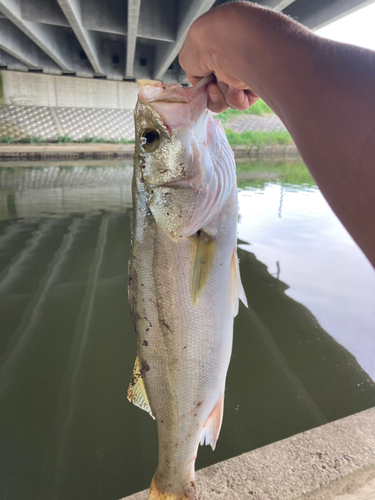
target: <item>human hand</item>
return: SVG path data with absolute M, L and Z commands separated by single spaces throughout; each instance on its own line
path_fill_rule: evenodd
M 219 22 L 218 17 L 220 9 L 213 9 L 196 20 L 190 28 L 183 46 L 179 55 L 179 60 L 181 67 L 185 70 L 187 77 L 192 84 L 198 83 L 201 78 L 214 74 L 217 80 L 208 86 L 208 107 L 211 111 L 219 113 L 229 108 L 241 110 L 245 110 L 252 106 L 259 98 L 245 83 L 235 77 L 230 71 L 225 63 L 225 54 L 217 52 L 221 51 L 209 35 L 212 33 L 209 26 L 214 26 Z

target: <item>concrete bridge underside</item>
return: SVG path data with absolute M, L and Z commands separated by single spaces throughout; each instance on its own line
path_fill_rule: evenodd
M 223 0 L 0 0 L 0 68 L 11 70 L 114 80 L 133 80 L 141 78 L 163 79 L 168 82 L 183 81 L 185 76 L 178 64 L 177 57 L 189 27 L 195 19 L 209 9 L 224 2 Z M 319 28 L 355 10 L 373 2 L 373 0 L 260 0 L 259 3 L 289 15 L 314 30 Z

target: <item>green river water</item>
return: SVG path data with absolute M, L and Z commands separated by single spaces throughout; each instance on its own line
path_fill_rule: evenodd
M 5 500 L 116 500 L 149 486 L 157 461 L 156 427 L 149 415 L 127 402 L 126 393 L 135 357 L 136 344 L 127 301 L 127 264 L 130 253 L 131 196 L 129 163 L 109 163 L 94 165 L 80 164 L 0 167 L 0 498 Z M 375 406 L 374 361 L 375 279 L 373 269 L 337 220 L 302 164 L 239 165 L 239 253 L 242 279 L 250 308 L 241 307 L 235 322 L 233 353 L 227 381 L 224 421 L 217 448 L 200 447 L 196 468 L 201 468 L 370 407 Z

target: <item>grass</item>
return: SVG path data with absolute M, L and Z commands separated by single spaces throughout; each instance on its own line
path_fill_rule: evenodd
M 263 100 L 259 99 L 255 104 L 245 111 L 241 111 L 233 109 L 229 109 L 215 116 L 224 124 L 228 123 L 231 119 L 240 114 L 253 114 L 262 116 L 265 114 L 275 114 L 272 110 Z
M 0 139 L 0 143 L 11 143 L 16 142 L 12 136 L 1 136 Z
M 290 135 L 287 131 L 274 131 L 270 132 L 252 131 L 246 131 L 239 133 L 234 131 L 230 129 L 225 129 L 225 131 L 228 141 L 231 146 L 242 145 L 250 147 L 258 146 L 261 150 L 265 145 L 277 145 L 275 144 L 286 145 L 293 144 L 293 141 Z

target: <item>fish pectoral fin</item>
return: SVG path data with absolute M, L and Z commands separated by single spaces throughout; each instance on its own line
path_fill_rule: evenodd
M 204 287 L 211 272 L 214 260 L 216 246 L 216 242 L 215 238 L 211 236 L 203 230 L 200 230 L 196 235 L 197 244 L 192 278 L 191 287 L 192 299 L 193 305 L 195 305 Z
M 247 300 L 241 280 L 240 273 L 239 265 L 239 261 L 236 248 L 234 248 L 233 251 L 231 265 L 231 296 L 233 316 L 237 316 L 239 308 L 239 298 L 246 307 L 248 307 Z
M 127 399 L 135 405 L 146 411 L 150 414 L 153 419 L 155 419 L 151 409 L 144 382 L 145 370 L 137 355 L 134 367 L 131 381 L 129 385 L 127 395 Z
M 204 426 L 203 431 L 201 436 L 201 440 L 200 444 L 202 445 L 206 444 L 211 446 L 213 450 L 215 449 L 217 440 L 219 436 L 223 418 L 223 406 L 224 396 L 222 396 L 212 411 L 209 417 Z

